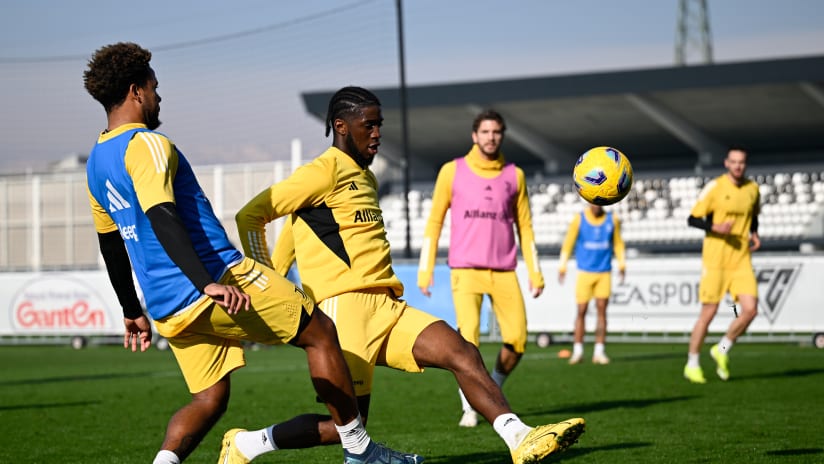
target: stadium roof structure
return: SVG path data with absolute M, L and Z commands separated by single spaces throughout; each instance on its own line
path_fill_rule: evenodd
M 824 55 L 771 60 L 631 70 L 407 87 L 408 143 L 412 180 L 433 180 L 441 163 L 466 153 L 471 143 L 471 126 L 474 116 L 484 108 L 494 108 L 506 118 L 507 128 L 503 153 L 529 173 L 562 174 L 570 170 L 579 154 L 596 145 L 614 146 L 629 156 L 636 171 L 694 170 L 698 167 L 720 167 L 729 146 L 745 146 L 750 152 L 750 165 L 824 162 Z M 384 119 L 382 155 L 398 163 L 402 158 L 401 101 L 399 88 L 371 88 L 381 100 Z M 331 90 L 302 94 L 308 112 L 324 121 Z

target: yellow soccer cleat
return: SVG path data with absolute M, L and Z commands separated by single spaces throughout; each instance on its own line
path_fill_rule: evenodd
M 245 432 L 245 429 L 235 428 L 236 429 L 231 429 L 225 433 L 222 442 L 218 464 L 247 464 L 251 461 L 239 451 L 235 443 L 235 436 L 240 432 Z
M 556 424 L 549 424 L 536 427 L 530 431 L 518 447 L 511 452 L 513 464 L 531 464 L 540 462 L 549 455 L 555 452 L 560 452 L 577 442 L 578 438 L 585 431 L 585 422 L 583 418 L 572 418 Z
M 685 366 L 683 374 L 686 379 L 693 383 L 700 384 L 705 384 L 706 382 L 702 369 L 699 367 L 695 367 Z
M 715 360 L 717 367 L 716 372 L 719 378 L 724 381 L 728 380 L 729 376 L 729 372 L 728 365 L 729 358 L 727 354 L 721 353 L 718 344 L 711 346 L 710 353 L 711 357 Z

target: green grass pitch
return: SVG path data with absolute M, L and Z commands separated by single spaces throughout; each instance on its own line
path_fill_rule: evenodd
M 798 345 L 739 343 L 731 353 L 731 380 L 718 381 L 706 348 L 701 360 L 709 383 L 692 386 L 680 376 L 686 357 L 686 344 L 613 344 L 607 346 L 613 364 L 570 366 L 556 356 L 559 346 L 542 349 L 532 345 L 504 389 L 513 408 L 526 423 L 534 425 L 580 416 L 587 420 L 587 430 L 577 445 L 547 462 L 592 463 L 799 463 L 824 462 L 824 387 L 824 351 Z M 190 398 L 170 352 L 132 353 L 116 346 L 92 346 L 83 350 L 54 347 L 0 347 L 0 463 L 150 463 L 162 440 L 168 417 Z M 469 430 L 457 427 L 460 409 L 456 385 L 450 373 L 431 369 L 422 374 L 406 374 L 382 368 L 377 370 L 369 430 L 373 438 L 396 448 L 419 453 L 431 464 L 510 463 L 508 452 L 488 423 Z M 288 346 L 247 352 L 248 366 L 234 374 L 229 410 L 186 463 L 215 463 L 222 432 L 231 427 L 259 428 L 304 412 L 324 412 L 323 406 L 315 403 L 302 351 Z M 342 454 L 338 446 L 278 452 L 260 457 L 255 463 L 340 463 Z M 493 362 L 498 346 L 486 343 L 481 349 L 488 366 Z

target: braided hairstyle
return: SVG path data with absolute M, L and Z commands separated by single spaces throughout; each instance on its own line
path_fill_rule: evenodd
M 132 84 L 142 86 L 149 81 L 152 71 L 149 64 L 152 56 L 151 52 L 133 43 L 126 43 L 122 42 L 101 47 L 93 54 L 83 75 L 85 88 L 92 97 L 102 104 L 107 113 L 124 101 Z
M 359 111 L 366 107 L 373 106 L 382 106 L 379 100 L 373 93 L 366 89 L 354 86 L 347 86 L 337 91 L 330 100 L 328 107 L 326 119 L 326 129 L 325 134 L 328 138 L 334 124 L 334 119 L 343 119 L 348 116 L 358 114 Z

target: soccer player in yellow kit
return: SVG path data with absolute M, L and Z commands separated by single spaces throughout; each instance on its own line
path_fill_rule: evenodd
M 503 342 L 491 375 L 500 387 L 519 362 L 525 350 L 527 337 L 526 309 L 520 285 L 515 272 L 517 257 L 516 229 L 529 276 L 529 288 L 535 299 L 543 292 L 544 280 L 540 269 L 531 221 L 524 171 L 506 161 L 500 150 L 506 127 L 503 117 L 495 110 L 485 110 L 475 117 L 472 127 L 473 144 L 468 154 L 445 163 L 440 169 L 432 196 L 432 204 L 421 251 L 417 285 L 425 296 L 430 297 L 438 243 L 446 212 L 450 210 L 451 230 L 448 257 L 452 292 L 458 330 L 462 336 L 476 346 L 480 344 L 480 312 L 484 295 L 488 295 L 500 327 Z M 477 425 L 477 414 L 459 389 L 463 413 L 458 425 L 472 428 Z
M 757 232 L 760 201 L 758 185 L 752 180 L 745 177 L 747 154 L 743 149 L 735 148 L 729 150 L 724 162 L 727 172 L 708 183 L 701 192 L 688 220 L 689 225 L 706 231 L 702 254 L 702 273 L 699 289 L 702 309 L 691 335 L 689 344 L 688 361 L 684 369 L 684 377 L 691 382 L 703 384 L 706 380 L 699 363 L 699 354 L 709 326 L 717 312 L 719 304 L 725 293 L 729 292 L 740 308 L 736 317 L 719 343 L 711 347 L 710 354 L 716 363 L 716 374 L 723 380 L 729 379 L 728 352 L 738 337 L 744 333 L 757 314 L 757 284 L 751 261 L 751 252 L 760 248 L 761 243 Z
M 507 445 L 515 463 L 532 462 L 572 445 L 584 429 L 584 420 L 579 418 L 533 428 L 525 425 L 511 409 L 497 384 L 489 377 L 478 349 L 466 341 L 444 321 L 408 305 L 401 299 L 404 287 L 394 272 L 377 193 L 377 181 L 369 166 L 378 152 L 383 119 L 379 100 L 371 91 L 358 87 L 344 87 L 335 93 L 329 103 L 326 124 L 327 135 L 333 134 L 333 145 L 311 162 L 298 169 L 287 179 L 263 191 L 241 209 L 236 218 L 243 249 L 256 259 L 266 263 L 271 262 L 265 238 L 265 224 L 285 215 L 289 225 L 275 249 L 275 268 L 284 271 L 295 258 L 304 289 L 335 322 L 344 355 L 352 373 L 361 414 L 365 421 L 368 415 L 374 367 L 380 365 L 410 372 L 421 372 L 426 366 L 450 370 L 474 408 L 486 418 Z M 290 438 L 298 430 L 317 430 L 316 440 L 299 442 L 302 447 L 333 443 L 340 439 L 332 431 L 328 416 L 315 415 L 273 426 L 273 436 L 277 446 L 296 447 L 296 442 Z
M 575 292 L 577 307 L 577 314 L 574 329 L 574 342 L 569 364 L 577 364 L 582 360 L 585 329 L 585 318 L 590 300 L 594 297 L 597 311 L 597 319 L 594 351 L 592 359 L 593 364 L 608 364 L 611 360 L 605 355 L 606 321 L 606 312 L 611 291 L 612 282 L 611 277 L 613 254 L 616 258 L 622 284 L 625 276 L 625 246 L 620 234 L 620 221 L 612 212 L 606 213 L 602 206 L 590 204 L 585 210 L 574 216 L 570 224 L 560 252 L 558 280 L 562 285 L 565 279 L 567 263 L 574 249 L 578 272 Z

